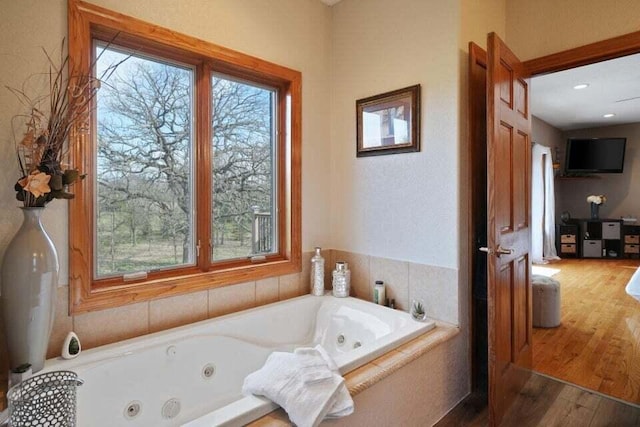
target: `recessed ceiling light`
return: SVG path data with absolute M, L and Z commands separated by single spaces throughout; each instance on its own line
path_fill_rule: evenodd
M 584 84 L 579 84 L 574 86 L 573 89 L 577 90 L 584 89 L 590 86 L 588 85 L 590 84 L 582 83 Z
M 613 113 L 607 113 L 609 114 L 604 114 L 603 117 L 606 118 L 610 118 L 615 116 L 615 114 Z

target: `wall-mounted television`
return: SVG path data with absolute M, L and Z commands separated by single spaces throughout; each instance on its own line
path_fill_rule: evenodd
M 567 144 L 565 162 L 565 174 L 606 173 L 623 173 L 626 138 L 569 138 Z

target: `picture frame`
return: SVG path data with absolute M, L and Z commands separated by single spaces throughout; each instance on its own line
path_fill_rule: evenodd
M 357 126 L 356 151 L 357 157 L 361 157 L 412 152 L 420 152 L 420 108 L 421 88 L 419 84 L 362 99 L 356 100 L 356 122 Z

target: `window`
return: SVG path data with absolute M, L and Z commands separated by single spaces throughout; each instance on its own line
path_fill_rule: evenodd
M 70 269 L 71 311 L 80 312 L 300 271 L 301 264 L 300 213 L 300 73 L 268 62 L 127 17 L 75 0 L 69 1 L 70 57 L 78 72 L 100 74 L 118 64 L 95 96 L 95 110 L 87 120 L 88 133 L 78 131 L 74 137 L 83 139 L 73 154 L 75 163 L 88 177 L 75 188 L 77 197 L 70 202 Z
M 274 114 L 277 93 L 274 89 L 236 80 L 232 77 L 214 74 L 212 78 L 213 98 L 212 108 L 213 158 L 213 214 L 212 221 L 213 235 L 212 260 L 217 261 L 278 252 L 276 211 L 277 179 L 275 160 L 278 156 L 275 132 L 277 125 Z
M 189 66 L 170 63 L 96 43 L 95 51 L 97 75 L 102 75 L 111 68 L 115 70 L 97 93 L 96 168 L 91 175 L 96 196 L 94 202 L 96 219 L 94 227 L 94 278 L 99 279 L 195 265 L 194 191 L 193 146 L 193 96 L 195 70 Z

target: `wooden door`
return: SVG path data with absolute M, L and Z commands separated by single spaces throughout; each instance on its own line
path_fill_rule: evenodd
M 488 391 L 488 369 L 487 346 L 488 333 L 487 326 L 487 257 L 478 251 L 479 247 L 487 246 L 487 122 L 486 118 L 487 104 L 487 58 L 486 51 L 471 41 L 469 47 L 469 87 L 468 122 L 470 171 L 467 179 L 469 183 L 471 219 L 469 233 L 472 239 L 471 243 L 472 299 L 471 315 L 472 331 L 472 390 L 486 395 Z
M 524 66 L 494 32 L 488 35 L 487 64 L 487 156 L 488 226 L 487 233 L 488 255 L 488 288 L 487 293 L 488 319 L 489 399 L 490 425 L 498 425 L 513 399 L 529 377 L 532 358 L 532 316 L 530 270 L 530 209 L 531 119 L 529 109 L 529 79 Z

